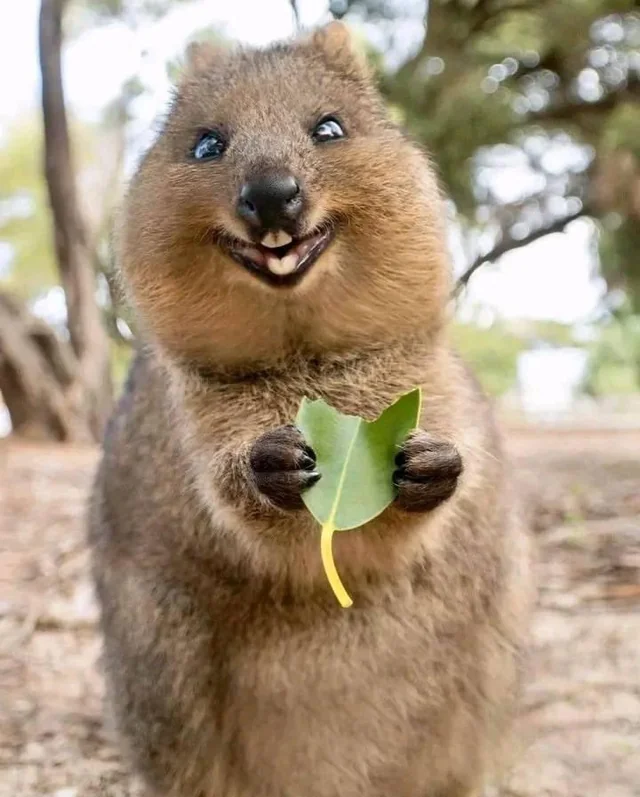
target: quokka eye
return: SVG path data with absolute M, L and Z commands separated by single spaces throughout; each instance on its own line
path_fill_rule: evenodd
M 316 143 L 323 143 L 329 141 L 336 140 L 344 138 L 346 134 L 342 125 L 335 117 L 329 116 L 320 120 L 313 129 L 311 135 L 313 139 Z
M 199 136 L 191 151 L 191 155 L 195 161 L 200 161 L 217 160 L 222 156 L 227 146 L 226 141 L 220 133 L 215 131 L 206 131 Z

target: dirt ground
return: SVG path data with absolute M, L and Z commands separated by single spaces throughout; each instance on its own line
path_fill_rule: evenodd
M 519 761 L 500 794 L 504 797 L 632 797 L 640 794 L 640 432 L 566 433 L 536 430 L 512 432 L 508 442 L 531 501 L 539 550 L 539 603 L 533 631 L 534 647 L 531 676 L 522 711 Z M 138 794 L 101 720 L 102 690 L 95 608 L 89 587 L 82 524 L 84 504 L 96 458 L 94 450 L 66 449 L 0 443 L 0 797 L 125 797 Z

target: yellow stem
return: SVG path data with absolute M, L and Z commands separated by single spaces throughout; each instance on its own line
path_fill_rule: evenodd
M 336 529 L 332 521 L 329 521 L 322 526 L 321 539 L 321 552 L 322 560 L 326 575 L 330 585 L 339 602 L 344 609 L 350 607 L 353 603 L 344 586 L 337 571 L 332 550 L 332 541 L 333 535 Z

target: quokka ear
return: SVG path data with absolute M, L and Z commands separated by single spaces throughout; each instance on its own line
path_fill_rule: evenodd
M 223 42 L 209 41 L 194 41 L 187 46 L 183 63 L 183 76 L 195 75 L 206 71 L 225 59 L 230 50 Z
M 370 72 L 364 48 L 356 40 L 352 32 L 343 22 L 335 20 L 314 31 L 305 41 L 308 45 L 322 52 L 326 59 L 331 63 L 353 72 L 358 72 L 364 76 Z

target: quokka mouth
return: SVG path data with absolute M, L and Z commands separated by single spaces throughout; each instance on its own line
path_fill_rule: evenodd
M 218 245 L 232 258 L 260 279 L 275 287 L 290 287 L 298 283 L 327 248 L 335 236 L 335 228 L 328 226 L 317 228 L 307 236 L 294 238 L 283 231 L 275 233 L 267 233 L 260 244 L 252 244 L 243 240 L 223 235 L 217 238 Z

